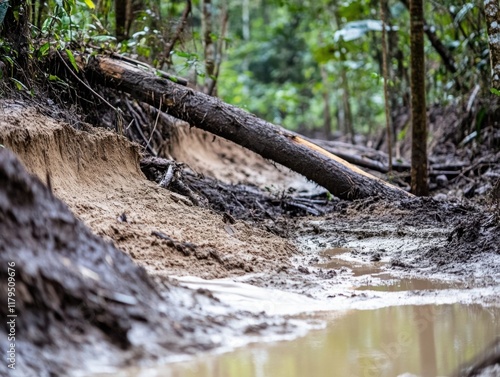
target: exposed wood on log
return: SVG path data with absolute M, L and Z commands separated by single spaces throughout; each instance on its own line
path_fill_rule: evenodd
M 337 197 L 347 199 L 355 199 L 371 197 L 378 197 L 388 199 L 402 199 L 412 197 L 409 193 L 358 170 L 353 170 L 350 164 L 337 157 L 333 159 L 330 153 L 317 146 L 313 149 L 309 144 L 302 142 L 300 136 L 263 120 L 234 106 L 226 104 L 218 99 L 176 84 L 170 81 L 149 74 L 124 62 L 105 57 L 90 58 L 86 70 L 90 80 L 128 93 L 140 100 L 157 107 L 166 108 L 167 113 L 192 125 L 234 142 L 295 171 L 324 187 Z
M 309 148 L 327 157 L 340 163 L 347 167 L 354 172 L 365 176 L 371 179 L 376 178 L 362 170 L 339 157 L 334 154 L 315 144 L 301 137 L 293 135 L 290 139 L 295 143 L 299 145 L 304 145 Z
M 160 76 L 170 80 L 184 86 L 188 86 L 188 82 L 186 79 L 176 76 L 171 75 L 161 70 L 156 69 L 151 66 L 150 65 L 132 58 L 118 54 L 119 53 L 112 53 L 111 55 L 113 58 L 122 60 L 133 64 L 139 67 L 145 67 L 143 68 L 150 71 L 150 72 L 158 74 Z

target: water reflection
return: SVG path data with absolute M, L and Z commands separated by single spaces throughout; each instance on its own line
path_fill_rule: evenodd
M 425 279 L 411 278 L 405 278 L 397 279 L 388 274 L 377 274 L 376 277 L 381 280 L 379 285 L 363 285 L 356 288 L 358 290 L 367 290 L 391 292 L 415 290 L 432 290 L 455 289 L 463 288 L 464 284 L 457 282 L 441 281 Z
M 315 264 L 314 266 L 325 269 L 335 269 L 350 268 L 353 277 L 359 277 L 369 275 L 377 279 L 377 284 L 369 285 L 363 285 L 356 288 L 356 290 L 368 290 L 394 292 L 397 291 L 422 290 L 451 289 L 463 288 L 465 284 L 457 282 L 442 281 L 414 278 L 396 278 L 388 273 L 384 272 L 383 267 L 384 263 L 380 262 L 363 263 L 353 260 L 339 258 L 339 256 L 346 255 L 355 250 L 350 248 L 329 248 L 320 252 L 320 256 L 332 258 L 325 262 Z
M 365 311 L 351 311 L 336 319 L 324 330 L 312 332 L 297 340 L 272 344 L 259 344 L 221 355 L 203 356 L 193 361 L 168 365 L 151 370 L 125 372 L 119 376 L 196 377 L 297 377 L 312 376 L 316 377 L 345 376 L 371 377 L 394 376 L 405 373 L 424 376 L 450 375 L 460 365 L 474 357 L 500 333 L 500 309 L 469 305 L 456 304 L 437 306 L 404 306 Z

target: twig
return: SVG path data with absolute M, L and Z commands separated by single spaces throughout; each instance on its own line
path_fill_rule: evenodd
M 157 153 L 150 147 L 144 134 L 140 126 L 140 124 L 138 120 L 139 116 L 135 110 L 130 104 L 128 100 L 126 100 L 125 103 L 129 111 L 132 115 L 133 119 L 133 123 L 135 124 L 135 127 L 142 139 L 146 144 L 145 150 L 146 148 L 150 154 L 157 156 Z
M 466 111 L 469 112 L 471 111 L 472 107 L 481 87 L 479 84 L 476 84 L 469 99 L 467 104 Z
M 213 74 L 213 76 L 208 89 L 207 94 L 212 95 L 216 86 L 218 79 L 220 71 L 220 67 L 222 62 L 222 57 L 224 41 L 227 30 L 228 18 L 228 12 L 226 7 L 224 7 L 222 17 L 221 33 L 220 34 L 216 52 L 216 62 Z
M 154 134 L 155 133 L 159 118 L 159 116 L 161 112 L 161 101 L 159 107 L 155 121 L 154 127 L 151 133 L 150 132 L 150 137 L 147 143 L 146 147 L 148 147 L 149 146 Z
M 57 49 L 56 52 L 63 63 L 68 70 L 76 79 L 96 96 L 100 99 L 107 105 L 116 112 L 118 113 L 121 111 L 110 104 L 110 103 L 94 90 L 74 73 L 73 71 L 66 62 Z
M 169 65 L 172 63 L 170 58 L 173 48 L 178 40 L 187 23 L 187 18 L 191 12 L 192 6 L 191 0 L 186 0 L 186 7 L 184 10 L 174 36 L 171 40 L 167 43 L 164 56 L 162 60 L 161 65 L 165 64 Z

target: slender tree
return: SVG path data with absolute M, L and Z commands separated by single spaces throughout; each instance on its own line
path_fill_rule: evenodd
M 387 37 L 387 19 L 386 10 L 387 4 L 386 0 L 380 0 L 380 15 L 382 23 L 382 65 L 384 88 L 385 109 L 387 138 L 388 158 L 389 175 L 393 174 L 392 173 L 392 136 L 391 113 L 391 107 L 389 95 L 388 90 L 388 81 L 389 77 L 388 68 L 388 60 Z
M 202 27 L 203 43 L 205 63 L 205 79 L 204 92 L 208 93 L 210 87 L 212 87 L 212 81 L 214 80 L 215 60 L 215 47 L 214 42 L 212 38 L 212 0 L 202 0 Z
M 411 0 L 410 5 L 410 22 L 411 42 L 410 46 L 411 52 L 411 108 L 412 130 L 411 173 L 411 189 L 414 194 L 418 196 L 428 196 L 427 146 L 427 127 L 426 104 L 425 81 L 424 34 L 424 29 L 423 0 Z
M 115 31 L 116 37 L 118 41 L 122 41 L 128 38 L 127 31 L 127 21 L 129 17 L 128 14 L 130 10 L 131 4 L 130 6 L 131 0 L 115 0 L 115 25 L 116 29 Z
M 490 58 L 491 68 L 491 87 L 496 90 L 500 90 L 500 9 L 498 4 L 498 0 L 484 0 L 484 10 L 486 18 L 489 41 Z
M 11 0 L 1 27 L 1 31 L 0 35 L 11 47 L 17 54 L 14 66 L 14 76 L 29 86 L 32 75 L 31 61 L 30 57 L 31 43 L 29 27 L 30 13 L 30 8 L 25 0 Z
M 188 25 L 188 18 L 191 13 L 192 9 L 192 0 L 186 0 L 186 6 L 181 17 L 181 19 L 177 26 L 175 33 L 172 38 L 170 38 L 167 42 L 162 60 L 159 66 L 162 67 L 166 63 L 169 68 L 172 64 L 172 59 L 171 54 L 174 48 L 176 43 L 181 39 L 182 34 Z
M 323 89 L 322 93 L 323 97 L 323 114 L 324 118 L 323 121 L 324 135 L 326 139 L 330 139 L 332 131 L 332 122 L 330 102 L 330 89 L 328 83 L 328 74 L 324 65 L 320 65 L 320 70 L 322 81 Z

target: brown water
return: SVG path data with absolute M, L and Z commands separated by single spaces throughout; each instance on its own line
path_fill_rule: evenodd
M 377 278 L 381 279 L 381 285 L 365 285 L 355 288 L 358 290 L 368 290 L 392 292 L 400 291 L 419 290 L 429 290 L 452 289 L 456 289 L 463 288 L 464 284 L 462 283 L 442 281 L 437 281 L 426 279 L 410 278 L 396 279 L 392 276 L 388 274 L 378 274 Z
M 363 285 L 356 288 L 358 290 L 365 290 L 386 291 L 390 292 L 397 291 L 420 290 L 454 289 L 463 288 L 464 284 L 462 283 L 414 278 L 396 278 L 387 273 L 383 272 L 382 268 L 385 263 L 379 262 L 363 263 L 339 258 L 340 255 L 349 253 L 355 250 L 351 248 L 328 248 L 319 253 L 322 257 L 332 258 L 326 262 L 316 264 L 315 266 L 326 269 L 340 269 L 347 266 L 352 272 L 352 276 L 357 277 L 366 275 L 370 275 L 380 280 L 380 284 L 374 285 Z
M 200 377 L 323 377 L 339 376 L 360 377 L 396 376 L 403 373 L 410 373 L 424 377 L 451 374 L 456 368 L 482 351 L 500 332 L 500 308 L 489 309 L 476 305 L 455 304 L 436 306 L 408 306 L 390 307 L 374 310 L 344 312 L 343 316 L 334 317 L 325 329 L 311 332 L 304 337 L 288 342 L 258 344 L 220 355 L 204 355 L 192 361 L 172 364 L 147 370 L 129 370 L 113 376 Z

